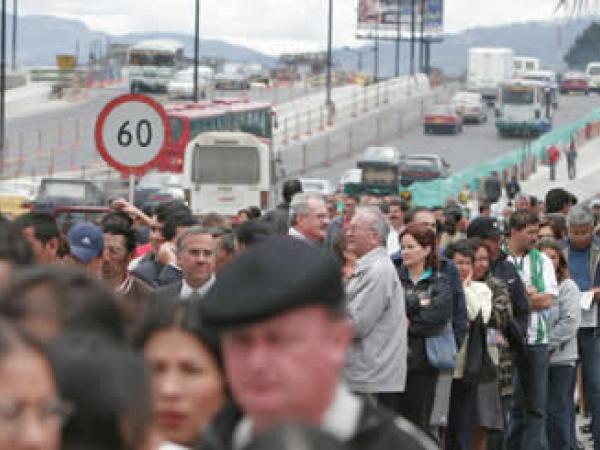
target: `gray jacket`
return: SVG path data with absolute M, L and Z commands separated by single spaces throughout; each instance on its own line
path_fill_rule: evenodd
M 407 328 L 403 289 L 395 269 L 384 247 L 378 247 L 359 259 L 354 273 L 346 285 L 347 308 L 350 319 L 354 326 L 355 336 L 348 354 L 344 375 L 345 380 L 352 391 L 362 393 L 404 392 L 407 365 Z
M 566 279 L 559 284 L 559 295 L 554 300 L 550 309 L 550 313 L 548 323 L 549 337 L 550 365 L 562 365 L 574 363 L 578 358 L 577 334 L 581 319 L 581 315 L 580 298 L 581 294 L 575 282 L 571 279 Z

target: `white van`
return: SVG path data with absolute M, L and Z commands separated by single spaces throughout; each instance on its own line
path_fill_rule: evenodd
M 586 71 L 586 75 L 588 80 L 589 90 L 595 92 L 600 92 L 600 61 L 590 62 L 587 66 Z

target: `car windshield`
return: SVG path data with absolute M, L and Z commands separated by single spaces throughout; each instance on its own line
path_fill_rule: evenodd
M 429 115 L 453 115 L 454 113 L 453 109 L 451 107 L 447 106 L 436 106 L 431 108 L 428 112 Z
M 393 161 L 396 156 L 396 152 L 394 148 L 382 147 L 369 147 L 364 153 L 362 159 L 365 160 Z
M 22 185 L 14 184 L 4 184 L 0 186 L 0 195 L 12 195 L 29 196 L 33 196 L 36 190 L 31 186 Z
M 312 181 L 302 180 L 302 185 L 303 191 L 310 192 L 325 192 L 326 190 L 326 183 L 323 181 Z
M 86 195 L 86 185 L 82 183 L 54 182 L 49 182 L 44 183 L 43 188 L 43 192 L 44 196 L 51 197 L 59 197 L 75 199 L 85 199 Z
M 437 165 L 435 161 L 431 159 L 425 159 L 420 158 L 418 159 L 412 159 L 406 160 L 405 165 L 405 170 L 409 171 L 426 172 L 430 172 L 437 171 Z

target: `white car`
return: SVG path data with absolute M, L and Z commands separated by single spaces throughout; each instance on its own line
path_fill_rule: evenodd
M 463 123 L 471 122 L 482 123 L 487 121 L 487 108 L 485 103 L 481 94 L 464 91 L 456 93 L 452 99 L 451 104 L 455 109 L 457 114 L 459 114 L 463 119 Z
M 177 73 L 167 86 L 167 94 L 170 99 L 193 99 L 194 95 L 194 71 L 193 67 Z M 206 98 L 210 96 L 213 84 L 214 84 L 214 72 L 210 67 L 198 67 L 198 88 L 200 98 Z
M 323 179 L 314 179 L 302 178 L 300 180 L 304 192 L 312 192 L 317 193 L 323 195 L 330 195 L 334 194 L 334 189 L 332 184 L 329 180 Z

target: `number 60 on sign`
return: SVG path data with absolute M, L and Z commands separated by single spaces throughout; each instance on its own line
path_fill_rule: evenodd
M 105 161 L 111 166 L 125 174 L 143 174 L 155 165 L 160 158 L 170 137 L 170 128 L 168 118 L 162 106 L 151 98 L 137 94 L 127 94 L 116 98 L 107 104 L 101 112 L 96 123 L 95 135 L 97 149 Z

